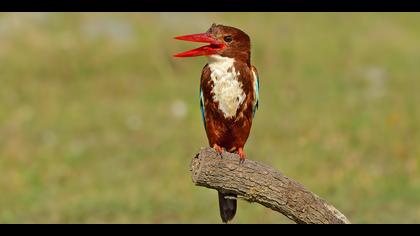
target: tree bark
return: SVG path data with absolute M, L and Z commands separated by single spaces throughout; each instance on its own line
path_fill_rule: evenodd
M 202 148 L 198 154 L 192 159 L 191 164 L 192 180 L 195 185 L 215 189 L 224 193 L 236 194 L 238 198 L 243 199 L 249 202 L 256 202 L 282 214 L 297 223 L 306 224 L 350 224 L 349 220 L 340 212 L 334 207 L 308 190 L 298 182 L 285 176 L 274 168 L 252 160 L 246 159 L 244 163 L 239 164 L 239 155 L 226 152 L 221 155 L 216 152 L 211 148 Z

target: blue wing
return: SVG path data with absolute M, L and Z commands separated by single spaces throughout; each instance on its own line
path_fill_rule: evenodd
M 205 110 L 205 104 L 204 99 L 202 85 L 203 81 L 207 75 L 208 76 L 209 76 L 210 70 L 208 66 L 208 64 L 206 64 L 203 68 L 201 76 L 199 89 L 200 103 L 200 107 L 202 118 L 202 119 L 204 126 L 204 127 L 206 131 L 206 127 Z
M 253 115 L 255 118 L 256 111 L 258 110 L 259 104 L 259 78 L 258 73 L 255 67 L 252 67 L 252 68 L 254 83 L 255 97 L 253 109 Z
M 204 124 L 205 130 L 206 128 L 205 113 L 204 101 L 203 92 L 201 87 L 201 83 L 200 85 L 200 108 L 202 116 L 202 120 Z

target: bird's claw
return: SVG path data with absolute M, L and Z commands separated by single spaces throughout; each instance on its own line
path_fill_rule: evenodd
M 246 155 L 242 148 L 239 148 L 238 150 L 238 154 L 240 158 L 239 163 L 241 165 L 243 164 L 246 158 Z
M 221 147 L 217 145 L 213 145 L 215 146 L 213 147 L 218 154 L 218 156 L 222 159 L 223 159 L 223 155 L 222 155 L 224 151 L 225 150 Z

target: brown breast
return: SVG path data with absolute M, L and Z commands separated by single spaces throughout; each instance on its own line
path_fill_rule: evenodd
M 236 79 L 241 85 L 244 97 L 240 96 L 236 99 L 242 100 L 233 115 L 229 113 L 229 105 L 234 106 L 239 103 L 234 103 L 230 95 L 238 93 L 234 88 L 226 87 L 222 89 L 218 88 L 221 78 L 215 79 L 214 77 L 218 75 L 208 64 L 203 68 L 201 79 L 201 84 L 204 100 L 205 115 L 206 131 L 210 146 L 216 144 L 224 148 L 228 151 L 234 151 L 241 147 L 243 148 L 248 138 L 252 124 L 252 111 L 254 94 L 252 78 L 252 73 L 247 64 L 234 62 L 230 72 L 235 71 L 237 75 Z M 221 91 L 225 92 L 229 94 L 220 95 Z M 228 99 L 228 101 L 220 99 Z

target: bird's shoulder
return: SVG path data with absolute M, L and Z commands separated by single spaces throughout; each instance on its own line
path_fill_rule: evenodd
M 211 70 L 208 63 L 206 64 L 205 64 L 202 70 L 201 79 L 202 80 L 206 78 L 209 78 L 211 73 Z

